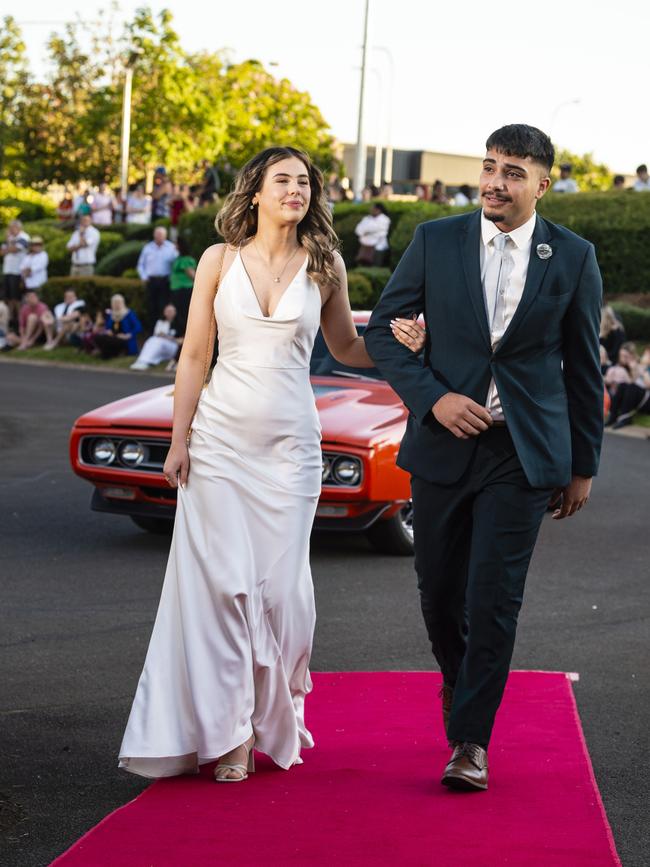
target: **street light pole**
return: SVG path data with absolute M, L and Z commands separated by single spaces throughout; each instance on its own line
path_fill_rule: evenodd
M 365 87 L 367 68 L 368 46 L 369 12 L 370 0 L 365 0 L 364 25 L 364 35 L 363 39 L 361 73 L 358 120 L 358 126 L 353 191 L 355 200 L 359 202 L 362 198 L 362 192 L 365 186 L 366 166 L 366 148 L 364 140 L 364 107 Z
M 126 222 L 127 197 L 128 193 L 128 175 L 130 136 L 131 114 L 131 97 L 132 91 L 133 69 L 129 62 L 125 69 L 125 76 L 123 96 L 121 137 L 121 169 L 120 173 L 121 187 L 122 211 L 122 221 Z

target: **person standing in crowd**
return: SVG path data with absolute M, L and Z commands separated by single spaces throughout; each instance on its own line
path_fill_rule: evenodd
M 174 184 L 172 190 L 172 194 L 169 201 L 169 214 L 171 226 L 170 231 L 170 239 L 175 243 L 178 236 L 178 226 L 181 216 L 185 213 L 191 212 L 194 208 L 194 204 L 191 197 L 189 185 L 185 184 L 180 185 Z
M 178 316 L 176 308 L 172 302 L 165 306 L 162 317 L 155 324 L 153 335 L 146 340 L 138 357 L 129 367 L 133 370 L 145 370 L 164 361 L 171 361 L 176 358 L 179 348 L 182 344 L 185 327 L 185 321 Z
M 431 201 L 437 204 L 448 204 L 449 200 L 446 191 L 445 184 L 439 179 L 434 182 L 432 189 Z
M 85 301 L 78 298 L 74 289 L 69 288 L 64 291 L 63 300 L 54 307 L 55 332 L 51 340 L 47 341 L 44 347 L 45 351 L 55 349 L 61 342 L 70 342 L 71 336 L 79 333 L 81 325 L 81 317 L 85 310 Z
M 552 185 L 552 192 L 557 193 L 578 193 L 579 191 L 577 183 L 574 178 L 571 177 L 572 171 L 572 165 L 569 163 L 562 163 L 560 166 L 560 178 Z
M 127 224 L 148 224 L 151 220 L 151 202 L 149 198 L 145 193 L 143 184 L 136 184 L 131 189 L 127 197 L 126 220 Z
M 213 203 L 220 190 L 220 179 L 219 174 L 215 165 L 211 164 L 209 160 L 204 159 L 201 164 L 203 173 L 202 178 L 200 196 L 200 206 L 208 205 Z
M 170 282 L 170 276 L 173 263 L 178 255 L 177 247 L 167 239 L 167 228 L 159 226 L 154 229 L 153 240 L 145 244 L 138 259 L 137 270 L 140 277 L 146 284 L 148 312 L 148 327 L 152 331 L 165 306 L 169 302 Z
M 72 194 L 67 189 L 57 207 L 57 217 L 60 222 L 64 223 L 72 220 L 74 215 L 74 206 Z
M 107 313 L 103 333 L 93 335 L 94 343 L 102 359 L 106 360 L 121 355 L 138 355 L 137 335 L 142 331 L 142 326 L 136 314 L 127 306 L 123 295 L 117 293 L 112 296 L 110 309 Z
M 471 187 L 467 184 L 462 184 L 459 188 L 457 192 L 454 196 L 454 205 L 457 207 L 464 207 L 474 203 Z
M 110 225 L 113 221 L 113 198 L 106 182 L 102 181 L 99 185 L 97 192 L 93 196 L 91 204 L 92 214 L 92 222 L 97 226 L 105 226 Z
M 355 261 L 361 265 L 385 265 L 390 253 L 388 241 L 388 236 L 391 222 L 385 206 L 380 202 L 373 202 L 370 213 L 361 219 L 355 228 L 355 233 L 359 239 L 359 249 Z
M 49 258 L 47 253 L 44 248 L 44 242 L 42 237 L 38 236 L 32 236 L 29 243 L 28 253 L 21 262 L 21 271 L 22 281 L 25 289 L 32 289 L 37 290 L 46 283 L 48 276 L 47 270 L 49 262 Z
M 607 353 L 608 363 L 615 363 L 617 359 L 621 347 L 626 340 L 626 336 L 623 324 L 617 317 L 613 308 L 609 305 L 604 305 L 601 312 L 601 319 L 599 339 L 601 345 Z
M 54 317 L 45 303 L 40 300 L 38 292 L 33 289 L 27 289 L 24 296 L 19 315 L 18 334 L 10 332 L 7 336 L 7 345 L 22 351 L 32 348 L 44 338 L 49 344 L 54 336 Z
M 482 209 L 422 223 L 380 297 L 363 336 L 377 367 L 410 411 L 397 463 L 411 474 L 415 560 L 422 613 L 433 653 L 443 673 L 442 720 L 452 752 L 440 782 L 453 789 L 482 792 L 488 788 L 488 746 L 508 677 L 528 569 L 538 532 L 549 505 L 555 505 L 554 520 L 572 516 L 586 504 L 599 463 L 603 428 L 603 390 L 598 341 L 602 284 L 593 244 L 538 215 L 535 208 L 549 188 L 555 150 L 549 136 L 533 126 L 512 123 L 489 135 L 479 185 Z M 394 317 L 425 313 L 427 338 L 424 362 L 403 349 L 393 338 Z M 535 781 L 519 776 L 519 785 L 524 793 Z
M 640 164 L 636 170 L 637 178 L 634 183 L 632 189 L 637 192 L 645 192 L 650 191 L 650 176 L 646 164 Z
M 613 177 L 612 191 L 625 191 L 625 176 L 618 174 Z
M 78 228 L 73 233 L 66 246 L 72 255 L 70 276 L 93 276 L 95 267 L 97 250 L 101 239 L 100 233 L 92 224 L 92 218 L 90 214 L 85 214 L 80 219 Z
M 75 219 L 79 219 L 82 217 L 88 215 L 92 215 L 92 206 L 90 201 L 91 197 L 90 191 L 86 189 L 75 199 L 74 213 Z
M 171 185 L 164 166 L 160 166 L 155 170 L 151 198 L 151 221 L 155 222 L 160 219 L 169 217 L 169 202 Z
M 2 297 L 7 303 L 11 321 L 17 320 L 22 292 L 22 279 L 21 274 L 25 258 L 28 252 L 30 241 L 29 235 L 24 231 L 20 220 L 14 219 L 8 225 L 5 239 L 0 248 L 0 255 L 3 259 L 2 268 Z
M 177 242 L 178 254 L 173 263 L 170 278 L 171 301 L 176 308 L 179 317 L 182 321 L 187 322 L 188 313 L 197 265 L 196 259 L 190 255 L 188 242 L 184 238 L 180 237 Z

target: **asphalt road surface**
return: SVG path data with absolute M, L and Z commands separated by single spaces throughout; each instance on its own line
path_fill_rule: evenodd
M 76 416 L 96 406 L 162 382 L 151 376 L 76 370 L 0 362 L 0 568 L 2 595 L 0 698 L 0 864 L 24 867 L 46 864 L 110 811 L 142 791 L 145 781 L 117 770 L 116 757 L 156 610 L 170 540 L 141 532 L 128 519 L 90 512 L 90 485 L 71 474 L 67 454 L 68 433 Z M 648 867 L 649 822 L 650 586 L 649 576 L 650 442 L 608 435 L 591 502 L 576 518 L 562 522 L 545 520 L 529 575 L 513 667 L 573 671 L 581 673 L 575 688 L 586 739 L 624 867 Z M 411 559 L 376 555 L 362 537 L 315 536 L 312 561 L 319 613 L 312 670 L 428 669 L 432 663 L 420 620 Z

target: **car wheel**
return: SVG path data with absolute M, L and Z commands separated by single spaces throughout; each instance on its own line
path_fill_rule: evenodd
M 413 510 L 412 503 L 410 500 L 404 507 L 387 520 L 379 520 L 368 529 L 367 536 L 372 545 L 380 552 L 395 555 L 407 556 L 413 554 Z
M 168 535 L 172 532 L 173 526 L 173 521 L 163 518 L 151 517 L 147 517 L 131 515 L 130 518 L 138 527 L 150 533 L 160 535 Z

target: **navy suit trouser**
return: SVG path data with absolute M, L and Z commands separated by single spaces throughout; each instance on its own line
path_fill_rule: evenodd
M 416 568 L 422 610 L 431 645 L 446 684 L 455 689 L 447 737 L 452 741 L 467 741 L 487 747 L 508 676 L 527 571 L 540 526 L 550 499 L 551 489 L 533 489 L 527 481 L 506 427 L 494 427 L 479 435 L 472 458 L 462 477 L 454 485 L 441 485 L 412 477 Z

